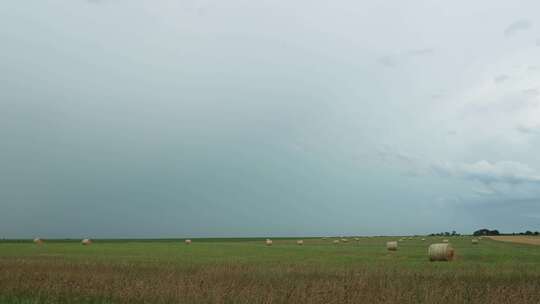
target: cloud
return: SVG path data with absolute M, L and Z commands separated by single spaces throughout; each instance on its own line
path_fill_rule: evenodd
M 495 77 L 494 76 L 494 81 L 496 84 L 500 84 L 508 80 L 510 77 L 507 75 L 501 74 L 503 75 L 499 75 Z
M 85 2 L 91 5 L 100 6 L 107 5 L 111 3 L 111 0 L 85 0 Z
M 390 55 L 386 55 L 379 58 L 377 60 L 378 63 L 386 67 L 393 68 L 397 66 L 398 64 L 398 59 L 395 57 Z
M 407 153 L 398 150 L 398 149 L 391 145 L 386 144 L 382 144 L 377 148 L 376 152 L 379 159 L 380 160 L 387 163 L 398 163 L 410 165 L 414 165 L 418 161 L 417 157 Z
M 523 91 L 524 94 L 528 96 L 535 97 L 540 96 L 540 91 L 537 89 L 527 89 Z
M 431 55 L 435 53 L 435 50 L 432 48 L 424 48 L 420 49 L 415 49 L 405 52 L 405 55 L 409 57 L 414 57 Z
M 498 193 L 493 189 L 489 187 L 485 186 L 481 186 L 483 187 L 476 187 L 472 188 L 473 193 L 474 193 L 481 196 L 488 196 L 493 195 Z
M 485 160 L 484 160 L 473 163 L 451 163 L 447 162 L 435 164 L 432 167 L 433 171 L 440 175 L 460 178 L 477 181 L 486 184 L 498 183 L 507 184 L 540 183 L 540 173 L 536 171 L 527 165 L 519 162 L 509 161 L 504 161 L 491 163 L 491 162 Z
M 527 30 L 532 27 L 532 25 L 530 21 L 526 20 L 522 19 L 524 20 L 519 20 L 514 22 L 507 27 L 504 31 L 505 36 L 512 36 L 516 34 L 517 32 Z
M 540 38 L 537 38 L 535 45 L 536 43 L 536 46 L 540 47 Z
M 439 207 L 444 207 L 445 205 L 452 204 L 460 203 L 464 200 L 461 197 L 457 196 L 440 196 L 435 199 L 435 201 Z
M 540 219 L 540 214 L 536 213 L 528 213 L 524 214 L 521 214 L 522 217 L 524 217 L 536 219 Z
M 419 57 L 423 57 L 431 55 L 435 53 L 435 50 L 432 48 L 421 48 L 419 49 L 413 49 L 391 55 L 385 55 L 378 58 L 377 61 L 380 64 L 386 67 L 393 68 L 398 66 L 398 65 L 403 63 L 409 59 Z
M 428 168 L 425 164 L 425 162 L 420 155 L 415 155 L 411 154 L 401 151 L 397 148 L 392 145 L 382 144 L 376 150 L 376 160 L 380 161 L 383 164 L 395 168 L 399 168 L 402 174 L 408 177 L 413 177 L 424 176 L 428 175 Z
M 540 126 L 527 126 L 521 125 L 517 127 L 516 126 L 516 130 L 524 134 L 540 134 Z
M 436 92 L 432 94 L 431 95 L 431 99 L 436 100 L 442 99 L 443 98 L 447 96 L 446 92 L 438 91 L 440 92 Z

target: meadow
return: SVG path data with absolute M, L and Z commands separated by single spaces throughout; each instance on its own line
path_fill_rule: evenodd
M 386 251 L 386 241 L 400 239 L 395 237 L 362 237 L 358 242 L 350 238 L 348 243 L 332 244 L 332 239 L 304 238 L 304 246 L 296 246 L 296 239 L 273 239 L 273 246 L 265 246 L 264 239 L 194 239 L 191 245 L 184 244 L 182 240 L 96 240 L 91 246 L 82 246 L 79 241 L 47 241 L 42 245 L 36 245 L 29 241 L 0 241 L 0 303 L 252 303 L 501 303 L 540 303 L 540 246 L 510 243 L 484 239 L 477 245 L 471 244 L 471 237 L 450 237 L 450 241 L 457 253 L 453 262 L 430 262 L 427 257 L 428 244 L 442 241 L 440 237 L 432 237 L 423 242 L 419 237 L 401 242 L 397 252 Z

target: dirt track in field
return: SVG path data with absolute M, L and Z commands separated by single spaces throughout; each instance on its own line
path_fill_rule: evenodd
M 525 244 L 540 245 L 540 237 L 536 236 L 489 236 L 489 238 L 497 241 L 510 242 Z

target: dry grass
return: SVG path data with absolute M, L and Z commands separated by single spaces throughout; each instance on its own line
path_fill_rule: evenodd
M 540 245 L 540 237 L 536 236 L 488 236 L 488 238 L 499 241 L 509 242 L 525 244 L 538 245 Z
M 481 270 L 440 271 L 403 269 L 390 269 L 384 266 L 355 269 L 316 269 L 284 264 L 270 267 L 234 264 L 190 266 L 129 264 L 77 263 L 51 259 L 23 260 L 4 260 L 0 261 L 0 290 L 5 300 L 27 298 L 38 299 L 37 303 L 73 303 L 77 302 L 128 303 L 376 303 L 513 303 L 540 303 L 540 274 L 523 272 L 502 274 L 489 268 Z

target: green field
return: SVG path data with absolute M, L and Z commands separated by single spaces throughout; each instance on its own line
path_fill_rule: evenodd
M 273 239 L 273 246 L 266 247 L 263 239 L 193 239 L 193 244 L 188 246 L 180 240 L 97 240 L 88 247 L 74 241 L 47 241 L 44 245 L 38 246 L 29 241 L 0 241 L 0 302 L 5 303 L 515 303 L 540 303 L 540 247 L 484 240 L 473 246 L 470 237 L 455 237 L 449 238 L 456 251 L 456 259 L 451 262 L 428 262 L 427 245 L 441 241 L 440 236 L 422 241 L 418 238 L 401 242 L 397 252 L 387 252 L 385 245 L 386 241 L 399 239 L 386 237 L 369 238 L 363 237 L 357 242 L 350 238 L 348 243 L 333 244 L 331 239 L 304 239 L 305 245 L 297 246 L 294 239 Z

